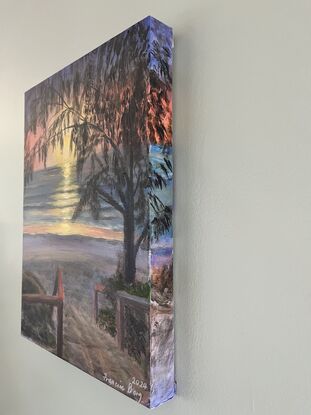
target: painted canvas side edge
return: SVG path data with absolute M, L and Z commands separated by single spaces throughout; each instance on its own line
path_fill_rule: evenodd
M 155 408 L 169 400 L 175 396 L 176 390 L 174 356 L 174 301 L 172 296 L 173 286 L 173 231 L 160 241 L 155 241 L 152 235 L 152 218 L 150 214 L 150 230 L 151 236 L 149 262 L 149 269 L 151 285 L 150 314 L 150 409 Z M 171 75 L 173 44 L 173 33 L 172 29 L 156 19 L 149 17 L 149 46 L 151 51 L 153 41 L 158 43 L 160 51 L 168 43 L 163 40 L 163 33 L 165 33 L 169 39 L 169 50 L 166 51 L 170 56 L 169 60 L 170 82 L 170 89 L 172 95 L 172 80 Z M 172 171 L 168 173 L 170 176 L 170 186 L 159 190 L 158 193 L 159 199 L 169 199 L 169 204 L 173 207 L 173 150 L 172 141 L 167 147 L 157 148 L 151 145 L 149 156 L 152 165 L 153 153 L 157 152 L 167 159 L 171 163 Z M 168 280 L 165 287 L 161 287 L 165 298 L 165 292 L 170 292 L 171 298 L 168 300 L 163 298 L 159 301 L 158 289 L 156 287 L 158 278 L 163 281 L 163 275 L 165 272 L 168 276 Z M 172 131 L 172 117 L 168 121 L 167 129 Z M 151 75 L 152 67 L 152 57 L 149 57 L 149 72 Z M 164 256 L 161 260 L 158 256 L 160 250 L 166 251 Z

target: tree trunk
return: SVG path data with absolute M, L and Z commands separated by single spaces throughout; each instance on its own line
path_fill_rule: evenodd
M 126 212 L 124 216 L 124 278 L 127 283 L 131 283 L 135 281 L 136 267 L 135 239 L 134 209 L 130 207 Z

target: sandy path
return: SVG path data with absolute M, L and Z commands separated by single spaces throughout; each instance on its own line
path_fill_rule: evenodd
M 133 376 L 137 379 L 144 379 L 144 372 L 134 359 L 130 358 L 127 353 L 119 350 L 114 339 L 105 332 L 97 327 L 92 320 L 88 319 L 79 310 L 72 306 L 68 306 L 65 311 L 64 342 L 64 359 L 91 375 L 108 384 L 107 377 L 116 381 L 125 388 L 126 393 L 129 385 Z M 142 393 L 142 402 L 146 404 L 149 397 L 147 391 L 140 390 Z M 133 398 L 130 392 L 128 395 Z
M 56 270 L 59 265 L 63 270 L 63 279 L 65 295 L 64 308 L 64 359 L 103 382 L 109 383 L 105 378 L 105 374 L 125 387 L 125 393 L 133 376 L 146 381 L 142 368 L 126 353 L 118 349 L 115 339 L 95 324 L 93 316 L 94 287 L 96 283 L 101 282 L 115 272 L 118 261 L 118 256 L 122 249 L 122 243 L 115 241 L 76 236 L 38 235 L 24 235 L 24 259 L 23 263 L 24 271 L 31 271 L 41 283 L 49 295 L 53 292 Z M 141 279 L 146 278 L 143 271 L 147 269 L 145 264 L 148 259 L 147 252 L 139 252 L 137 263 L 138 274 Z M 146 403 L 148 399 L 147 391 L 139 390 L 142 394 L 141 399 Z M 140 396 L 136 396 L 137 401 Z

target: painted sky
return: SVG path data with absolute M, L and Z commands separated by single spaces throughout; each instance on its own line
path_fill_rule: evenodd
M 107 220 L 94 222 L 88 214 L 73 223 L 72 218 L 74 207 L 78 200 L 78 187 L 75 176 L 75 158 L 74 153 L 70 147 L 70 129 L 64 139 L 63 147 L 57 144 L 54 148 L 48 147 L 46 165 L 36 157 L 33 168 L 34 172 L 33 182 L 25 189 L 25 198 L 30 200 L 25 205 L 26 212 L 24 216 L 25 222 L 24 233 L 55 233 L 63 235 L 74 234 L 111 239 L 122 240 L 122 220 L 104 205 Z M 77 60 L 26 93 L 25 110 L 26 125 L 32 119 L 31 108 L 31 101 L 37 98 L 40 87 L 45 81 L 57 86 L 59 73 L 62 79 L 72 84 L 73 80 L 73 74 L 78 68 L 82 74 L 86 64 L 99 65 L 104 73 L 108 73 L 113 70 L 115 63 L 115 58 L 107 55 L 105 44 Z M 149 27 L 148 34 L 148 44 L 152 45 L 156 40 L 171 49 L 171 29 L 161 24 L 161 33 L 159 33 L 158 21 L 148 18 L 143 21 L 144 26 Z M 29 131 L 25 137 L 27 149 L 31 149 L 45 132 L 43 128 L 37 124 L 35 132 Z M 163 123 L 167 126 L 171 124 L 172 103 L 171 96 L 169 102 L 163 101 L 163 106 L 166 112 Z M 158 71 L 158 62 L 149 49 L 148 54 L 148 65 L 151 70 Z M 48 191 L 42 195 L 42 201 L 37 200 L 37 192 L 43 189 L 43 182 L 46 184 Z M 56 114 L 52 112 L 47 119 L 47 126 L 51 123 Z M 117 36 L 124 38 L 131 27 Z M 157 116 L 151 108 L 152 117 Z M 104 61 L 100 66 L 100 60 Z M 168 64 L 172 63 L 170 58 Z M 57 177 L 57 182 L 53 182 Z M 140 45 L 138 41 L 138 50 Z

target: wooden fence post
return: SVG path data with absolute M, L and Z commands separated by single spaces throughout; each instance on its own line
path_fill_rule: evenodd
M 99 293 L 103 293 L 102 294 L 105 292 L 106 288 L 103 284 L 99 283 L 95 285 L 94 292 L 94 318 L 96 323 L 98 323 L 98 316 L 99 306 L 98 301 L 99 297 Z
M 117 296 L 117 309 L 116 320 L 117 338 L 117 342 L 119 347 L 123 352 L 124 348 L 124 306 L 122 298 L 118 295 Z
M 57 354 L 59 357 L 63 357 L 63 302 L 59 302 L 58 306 L 57 307 Z
M 95 323 L 98 323 L 98 292 L 95 286 L 94 293 L 94 315 Z

